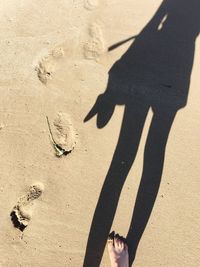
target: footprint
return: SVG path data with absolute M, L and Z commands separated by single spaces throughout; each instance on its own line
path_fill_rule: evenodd
M 37 74 L 39 79 L 43 84 L 47 84 L 48 80 L 53 78 L 52 77 L 52 76 L 56 69 L 57 60 L 60 58 L 62 58 L 64 55 L 64 50 L 60 47 L 56 47 L 56 48 L 52 50 L 49 54 L 41 59 L 35 69 L 37 72 Z
M 22 196 L 18 201 L 16 205 L 14 206 L 12 211 L 10 215 L 13 223 L 14 227 L 18 228 L 20 231 L 24 231 L 32 217 L 33 208 L 33 201 L 41 196 L 43 191 L 44 191 L 44 186 L 42 183 L 38 183 L 31 186 L 30 187 L 26 195 Z
M 48 57 L 43 58 L 41 61 L 40 61 L 38 66 L 36 68 L 37 74 L 39 79 L 42 83 L 47 84 L 48 79 L 51 79 L 52 77 L 52 75 L 55 69 L 55 64 L 52 64 L 54 63 L 50 61 Z
M 99 2 L 98 0 L 85 0 L 84 7 L 89 10 L 92 10 L 96 8 L 97 6 L 98 8 Z
M 101 28 L 98 24 L 94 23 L 89 27 L 89 39 L 85 44 L 83 48 L 84 57 L 87 59 L 89 59 L 98 60 L 101 55 L 105 52 L 105 47 L 104 40 Z
M 69 153 L 73 150 L 77 142 L 78 135 L 72 123 L 72 120 L 68 113 L 58 112 L 56 117 L 53 122 L 52 132 L 55 143 L 61 147 L 63 149 Z

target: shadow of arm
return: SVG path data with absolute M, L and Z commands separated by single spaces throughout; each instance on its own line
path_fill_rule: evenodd
M 86 122 L 93 118 L 96 114 L 97 116 L 97 126 L 98 128 L 102 128 L 108 123 L 114 112 L 115 106 L 114 102 L 113 102 L 111 97 L 106 94 L 102 94 L 98 96 L 97 99 L 95 103 L 89 112 L 84 119 L 84 122 Z

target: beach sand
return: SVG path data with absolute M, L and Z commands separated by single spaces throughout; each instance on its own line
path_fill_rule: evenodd
M 104 128 L 98 130 L 95 118 L 83 123 L 85 117 L 95 102 L 98 95 L 103 93 L 106 88 L 109 69 L 125 52 L 133 41 L 128 42 L 109 53 L 107 50 L 109 46 L 139 33 L 156 11 L 162 1 L 110 0 L 62 0 L 42 2 L 38 0 L 9 0 L 0 2 L 0 49 L 1 53 L 0 72 L 0 155 L 1 161 L 0 178 L 0 267 L 36 267 L 53 266 L 81 267 L 83 264 L 89 232 L 97 201 L 118 140 L 124 109 L 124 105 L 117 105 L 110 121 Z M 200 93 L 199 62 L 200 44 L 197 40 L 188 101 L 186 107 L 180 110 L 177 115 L 168 138 L 161 184 L 155 205 L 137 251 L 134 267 L 195 267 L 200 266 L 200 196 L 199 192 L 200 186 Z M 152 115 L 151 109 L 146 120 L 136 158 L 124 185 L 119 201 L 114 221 L 111 228 L 125 236 L 128 230 L 142 172 L 144 147 Z M 47 116 L 56 143 L 71 153 L 58 157 L 51 139 L 47 121 Z M 109 259 L 106 249 L 100 266 L 109 267 Z

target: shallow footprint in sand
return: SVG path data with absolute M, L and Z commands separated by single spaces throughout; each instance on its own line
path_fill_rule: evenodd
M 87 59 L 98 60 L 101 55 L 105 52 L 105 47 L 103 35 L 102 30 L 99 24 L 96 23 L 92 23 L 89 28 L 88 30 L 89 32 L 89 37 L 88 41 L 84 44 L 83 51 L 84 57 Z
M 55 72 L 58 59 L 62 58 L 64 55 L 64 51 L 62 47 L 56 47 L 47 55 L 42 58 L 40 60 L 35 68 L 36 71 L 39 79 L 43 84 L 47 84 L 47 83 L 50 78 L 51 80 L 54 72 Z
M 56 155 L 59 157 L 63 155 L 66 155 L 72 152 L 77 142 L 78 134 L 73 125 L 71 117 L 69 114 L 62 112 L 58 112 L 55 118 L 52 123 L 50 121 L 49 124 L 50 128 L 52 132 L 53 141 L 57 144 L 60 149 L 60 154 L 59 151 L 56 151 Z
M 85 0 L 84 7 L 89 10 L 92 10 L 96 8 L 97 6 L 98 8 L 99 2 L 98 0 Z
M 36 183 L 38 184 L 33 184 L 29 189 L 26 195 L 20 197 L 16 205 L 14 206 L 12 211 L 10 215 L 13 223 L 14 227 L 18 228 L 20 231 L 24 231 L 32 217 L 34 200 L 39 198 L 42 194 L 44 190 L 44 185 L 41 183 Z

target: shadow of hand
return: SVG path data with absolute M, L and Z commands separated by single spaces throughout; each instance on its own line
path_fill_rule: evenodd
M 84 120 L 84 122 L 86 122 L 96 115 L 97 115 L 97 127 L 99 128 L 103 128 L 109 121 L 112 116 L 113 113 L 115 108 L 115 103 L 113 100 L 112 95 L 105 93 L 98 96 L 96 101 L 94 105 L 91 109 L 87 115 Z

